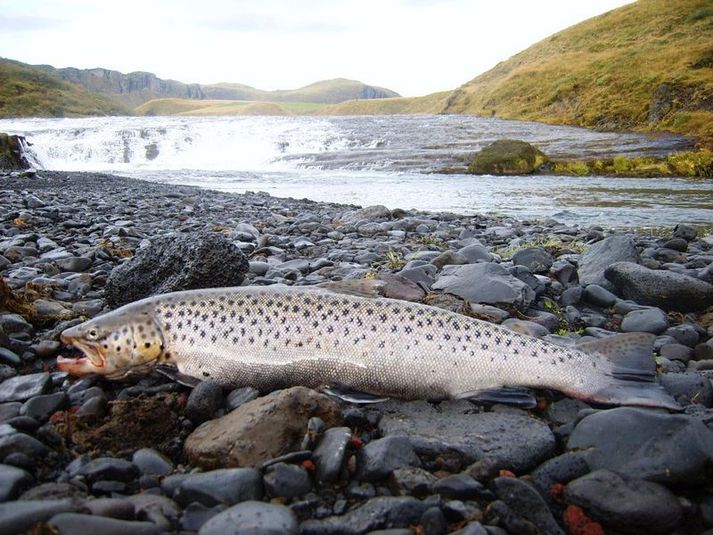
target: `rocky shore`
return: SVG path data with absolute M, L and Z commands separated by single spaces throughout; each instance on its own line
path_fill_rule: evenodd
M 540 221 L 359 207 L 272 197 L 263 193 L 231 194 L 101 175 L 42 171 L 38 173 L 0 175 L 0 441 L 0 533 L 35 532 L 129 534 L 179 533 L 424 534 L 481 534 L 713 533 L 713 239 L 684 224 L 654 235 L 564 225 L 553 220 Z M 247 387 L 228 392 L 208 381 L 191 388 L 159 373 L 129 384 L 92 377 L 77 379 L 55 370 L 55 358 L 65 351 L 57 336 L 64 329 L 121 304 L 155 292 L 224 284 L 305 285 L 365 278 L 386 297 L 422 302 L 502 325 L 559 344 L 571 345 L 621 332 L 653 332 L 661 382 L 684 408 L 677 413 L 659 409 L 597 407 L 550 391 L 537 391 L 538 405 L 532 411 L 500 405 L 479 406 L 466 401 L 392 401 L 356 406 L 302 387 L 268 393 Z

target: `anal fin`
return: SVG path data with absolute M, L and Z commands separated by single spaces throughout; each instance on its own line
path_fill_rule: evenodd
M 496 387 L 494 388 L 482 389 L 461 393 L 455 396 L 458 399 L 467 399 L 476 403 L 483 404 L 503 404 L 528 409 L 533 408 L 537 405 L 537 401 L 530 391 L 524 388 L 514 387 Z

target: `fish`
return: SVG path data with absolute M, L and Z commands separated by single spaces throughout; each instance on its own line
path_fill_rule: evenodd
M 656 366 L 652 351 L 654 336 L 643 333 L 619 334 L 566 348 L 480 320 L 424 304 L 380 297 L 368 297 L 322 288 L 273 285 L 191 290 L 158 295 L 136 301 L 62 331 L 61 341 L 81 351 L 82 357 L 57 359 L 57 369 L 79 376 L 94 373 L 115 381 L 144 375 L 157 366 L 172 365 L 184 376 L 216 382 L 226 387 L 251 386 L 263 392 L 300 385 L 316 389 L 361 393 L 379 399 L 467 399 L 495 402 L 523 402 L 522 388 L 552 389 L 582 400 L 609 405 L 634 405 L 681 410 L 672 397 L 656 381 Z

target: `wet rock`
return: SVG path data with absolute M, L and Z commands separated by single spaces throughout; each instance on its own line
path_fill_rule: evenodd
M 580 400 L 569 398 L 565 398 L 554 402 L 547 407 L 546 413 L 549 420 L 560 425 L 573 422 L 578 419 L 578 413 L 582 410 L 591 408 L 586 403 Z
M 543 496 L 546 495 L 553 485 L 557 483 L 565 484 L 590 472 L 586 451 L 576 451 L 562 454 L 546 461 L 531 473 L 532 481 Z
M 622 235 L 614 235 L 590 245 L 581 257 L 578 269 L 579 280 L 581 285 L 586 286 L 592 284 L 596 284 L 610 291 L 614 290 L 614 286 L 605 276 L 605 271 L 612 263 L 619 262 L 637 263 L 639 258 L 633 238 Z
M 157 525 L 150 522 L 129 521 L 106 517 L 74 513 L 61 513 L 52 517 L 46 524 L 58 535 L 74 535 L 78 533 L 100 533 L 103 535 L 158 535 L 160 531 Z
M 533 273 L 545 273 L 549 270 L 553 263 L 553 258 L 546 250 L 540 247 L 519 249 L 513 256 L 512 259 L 513 264 L 525 266 Z
M 33 477 L 26 471 L 16 467 L 5 464 L 0 464 L 0 502 L 3 502 L 14 499 L 27 487 L 33 482 Z
M 423 514 L 429 507 L 427 503 L 412 497 L 377 497 L 371 499 L 364 504 L 350 511 L 342 516 L 331 517 L 320 520 L 307 520 L 300 525 L 300 535 L 327 535 L 338 533 L 345 535 L 362 535 L 378 529 L 404 528 L 417 524 Z
M 222 466 L 258 466 L 268 460 L 298 449 L 309 419 L 314 416 L 320 416 L 330 427 L 338 423 L 340 413 L 337 403 L 330 398 L 303 387 L 295 387 L 275 392 L 245 404 L 225 416 L 202 424 L 186 439 L 184 450 L 187 457 L 192 463 L 207 468 Z
M 664 373 L 659 375 L 659 380 L 662 385 L 674 398 L 679 403 L 685 405 L 693 403 L 708 407 L 713 407 L 713 387 L 710 380 L 700 374 L 691 372 L 685 373 Z
M 421 498 L 431 494 L 433 485 L 439 480 L 429 472 L 421 468 L 415 467 L 402 467 L 394 470 L 389 477 L 389 488 L 395 496 L 413 496 Z
M 244 387 L 233 390 L 229 393 L 226 399 L 226 407 L 227 411 L 231 411 L 250 401 L 251 401 L 259 397 L 259 391 L 252 387 Z
M 79 474 L 84 476 L 92 481 L 105 480 L 130 481 L 134 479 L 138 473 L 137 467 L 132 463 L 123 459 L 119 459 L 110 457 L 100 457 L 90 461 L 79 470 Z
M 15 367 L 19 366 L 22 362 L 19 356 L 15 353 L 9 349 L 0 346 L 0 363 Z
M 386 404 L 378 427 L 384 436 L 396 435 L 407 436 L 417 454 L 433 459 L 441 455 L 458 455 L 466 464 L 487 458 L 494 458 L 501 466 L 518 472 L 530 470 L 554 452 L 556 438 L 544 422 L 530 417 L 525 411 L 473 413 L 471 404 L 467 402 L 442 402 L 437 410 L 426 401 Z
M 598 470 L 568 483 L 565 492 L 565 498 L 568 503 L 582 507 L 588 515 L 610 529 L 626 533 L 646 535 L 671 533 L 682 519 L 683 511 L 676 496 L 663 486 L 659 484 L 632 478 L 607 470 Z
M 498 477 L 492 483 L 498 497 L 507 505 L 512 512 L 530 522 L 544 533 L 556 535 L 565 535 L 559 527 L 543 498 L 530 484 L 515 478 Z
M 68 398 L 65 392 L 58 392 L 53 394 L 36 396 L 29 399 L 23 404 L 19 412 L 20 415 L 31 417 L 38 421 L 46 421 L 52 414 L 66 405 Z
M 46 521 L 57 514 L 76 510 L 77 508 L 71 500 L 59 500 L 27 501 L 23 500 L 3 503 L 0 504 L 0 533 L 9 534 L 18 534 L 26 532 L 38 524 Z
M 335 427 L 327 430 L 323 436 L 313 455 L 313 460 L 317 469 L 316 474 L 319 481 L 334 481 L 338 479 L 344 465 L 346 450 L 351 438 L 351 430 L 347 427 Z
M 5 133 L 0 133 L 0 169 L 9 170 L 20 170 L 29 169 L 31 166 L 25 154 L 25 148 L 27 144 L 24 136 L 12 135 Z
M 263 479 L 265 490 L 268 496 L 273 498 L 278 497 L 287 499 L 291 499 L 303 496 L 312 490 L 312 486 L 309 475 L 303 467 L 284 463 L 277 463 L 268 467 L 265 472 Z
M 623 475 L 642 478 L 651 481 L 672 484 L 680 483 L 693 484 L 703 481 L 706 466 L 713 462 L 713 432 L 704 425 L 701 420 L 685 415 L 663 413 L 644 409 L 624 407 L 596 412 L 582 419 L 576 426 L 567 443 L 567 450 L 581 450 L 589 448 L 588 463 L 593 470 L 604 469 L 616 471 Z
M 468 301 L 495 305 L 502 304 L 514 306 L 521 309 L 526 309 L 535 298 L 535 294 L 529 286 L 509 273 L 506 268 L 498 264 L 490 263 L 480 263 L 460 266 L 446 266 L 432 288 L 456 295 Z
M 32 459 L 38 459 L 43 457 L 48 454 L 50 450 L 43 443 L 31 436 L 19 432 L 0 437 L 0 460 L 12 453 L 22 453 Z
M 433 492 L 449 499 L 472 500 L 479 498 L 483 494 L 484 490 L 483 484 L 476 480 L 468 474 L 462 473 L 448 476 L 437 481 L 433 486 Z
M 209 507 L 219 504 L 231 505 L 248 500 L 261 500 L 263 493 L 262 479 L 257 471 L 251 468 L 237 468 L 235 469 L 220 469 L 198 474 L 191 474 L 180 482 L 173 497 L 177 503 L 186 506 L 192 502 L 197 502 Z
M 526 142 L 518 140 L 502 139 L 489 144 L 478 152 L 468 167 L 468 172 L 472 174 L 509 175 L 520 175 L 533 173 L 549 160 L 546 155 L 534 146 Z
M 213 416 L 222 405 L 223 399 L 222 387 L 218 384 L 211 381 L 202 381 L 195 386 L 191 392 L 186 403 L 185 410 L 185 415 L 194 423 L 199 424 L 211 419 Z
M 199 531 L 199 535 L 295 535 L 300 532 L 296 515 L 286 506 L 252 501 L 248 501 L 229 508 L 213 517 L 204 524 Z
M 389 436 L 370 442 L 359 451 L 357 458 L 357 478 L 366 481 L 376 481 L 387 477 L 393 470 L 406 466 L 420 466 L 420 462 L 408 438 L 401 436 Z
M 248 270 L 248 262 L 242 252 L 229 240 L 223 235 L 203 232 L 197 233 L 172 235 L 154 239 L 149 246 L 139 250 L 132 259 L 113 270 L 106 284 L 106 300 L 112 308 L 153 295 L 176 291 L 200 288 L 239 286 Z
M 648 309 L 631 311 L 625 316 L 621 324 L 621 332 L 646 332 L 656 334 L 660 334 L 668 327 L 669 323 L 668 318 L 665 312 L 658 308 L 650 308 Z
M 606 276 L 619 290 L 625 298 L 633 300 L 640 304 L 654 306 L 667 310 L 674 310 L 686 312 L 704 309 L 713 303 L 713 285 L 686 275 L 664 270 L 654 270 L 629 262 L 618 262 L 606 268 Z
M 50 378 L 49 373 L 37 373 L 35 374 L 23 375 L 14 377 L 7 379 L 0 384 L 0 403 L 12 401 L 24 401 L 35 396 L 43 394 L 50 385 Z
M 143 475 L 153 475 L 164 476 L 173 472 L 174 468 L 173 463 L 163 455 L 151 448 L 143 448 L 136 451 L 132 457 L 132 462 L 139 470 Z

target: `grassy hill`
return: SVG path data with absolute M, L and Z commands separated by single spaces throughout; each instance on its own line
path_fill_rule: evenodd
M 286 102 L 280 103 L 239 100 L 200 100 L 169 98 L 155 99 L 145 103 L 133 110 L 136 115 L 159 116 L 172 115 L 195 116 L 222 115 L 295 115 L 309 114 L 323 108 L 324 104 L 304 102 Z
M 103 96 L 89 91 L 83 87 L 63 80 L 55 75 L 16 61 L 0 58 L 0 117 L 62 117 L 92 115 L 112 115 L 129 113 L 127 109 Z
M 639 129 L 666 130 L 708 136 L 713 135 L 713 0 L 639 0 L 639 1 L 585 21 L 543 40 L 455 90 L 442 111 L 446 113 L 464 113 L 576 125 L 604 129 Z
M 394 114 L 419 114 L 440 113 L 444 108 L 447 100 L 451 93 L 447 91 L 432 94 L 422 97 L 405 97 L 364 100 L 351 100 L 322 108 L 317 113 L 325 115 L 371 115 Z

